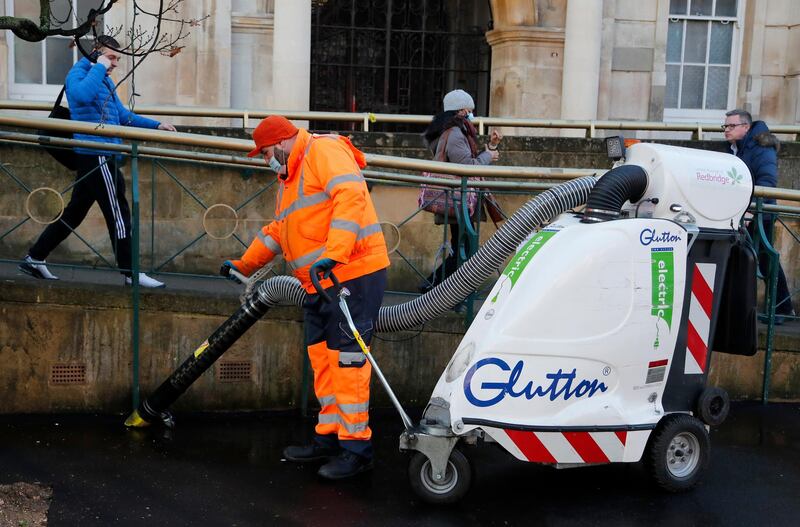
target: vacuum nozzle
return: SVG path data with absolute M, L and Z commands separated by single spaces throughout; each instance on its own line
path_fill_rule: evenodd
M 131 428 L 140 428 L 149 427 L 151 423 L 143 419 L 139 414 L 138 410 L 134 410 L 127 418 L 124 423 L 125 426 Z

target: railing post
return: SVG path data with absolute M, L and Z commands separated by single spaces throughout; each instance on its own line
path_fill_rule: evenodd
M 368 133 L 369 129 L 370 113 L 365 113 L 363 119 L 363 131 Z
M 485 129 L 483 120 L 482 118 L 478 118 L 478 134 L 480 135 L 484 135 L 484 129 Z
M 765 312 L 767 319 L 767 337 L 766 335 L 762 396 L 762 404 L 766 405 L 768 403 L 770 383 L 772 350 L 773 346 L 775 327 L 774 329 L 777 290 L 778 260 L 779 255 L 772 246 L 771 239 L 771 232 L 767 233 L 764 228 L 763 198 L 759 197 L 757 201 L 757 210 L 755 218 L 758 236 L 769 259 L 768 271 L 765 277 Z
M 472 224 L 472 219 L 469 212 L 468 203 L 469 199 L 468 194 L 469 189 L 467 185 L 469 180 L 468 176 L 461 176 L 461 190 L 459 232 L 457 263 L 458 268 L 475 253 L 478 242 L 478 236 Z M 474 317 L 474 304 L 476 293 L 472 291 L 466 300 L 465 327 L 468 327 Z M 476 209 L 476 211 L 480 216 L 480 210 Z
M 132 195 L 131 210 L 131 267 L 132 293 L 132 322 L 131 333 L 132 355 L 132 404 L 134 410 L 138 408 L 140 395 L 139 382 L 140 352 L 139 345 L 140 322 L 139 317 L 139 276 L 140 264 L 139 237 L 140 233 L 139 188 L 138 144 L 133 141 L 131 152 L 131 191 Z

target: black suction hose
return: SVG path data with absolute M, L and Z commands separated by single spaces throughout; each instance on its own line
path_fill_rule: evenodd
M 270 308 L 284 301 L 300 305 L 305 297 L 305 292 L 296 278 L 281 275 L 270 280 L 271 287 L 262 294 L 256 294 L 249 297 L 239 309 L 230 317 L 153 392 L 125 421 L 125 425 L 131 427 L 143 427 L 156 422 L 161 422 L 168 426 L 172 426 L 172 417 L 167 411 L 170 405 L 253 325 L 268 312 Z
M 621 208 L 626 201 L 635 202 L 642 197 L 647 187 L 648 177 L 644 169 L 637 165 L 621 165 L 608 172 L 597 182 L 588 198 L 584 212 L 583 223 L 601 222 L 615 219 L 619 217 Z

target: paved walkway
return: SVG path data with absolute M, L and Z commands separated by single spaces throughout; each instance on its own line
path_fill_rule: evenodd
M 397 438 L 401 428 L 397 416 L 385 410 L 373 418 L 377 456 L 375 471 L 335 485 L 317 479 L 314 468 L 281 461 L 281 450 L 288 442 L 305 437 L 312 421 L 292 415 L 178 416 L 178 427 L 170 439 L 153 432 L 124 430 L 121 416 L 0 416 L 0 484 L 21 481 L 50 484 L 54 491 L 49 514 L 50 526 L 159 525 L 250 526 L 273 525 L 456 526 L 512 525 L 717 526 L 796 525 L 800 510 L 800 404 L 736 403 L 728 421 L 712 433 L 712 464 L 703 482 L 691 493 L 670 496 L 652 487 L 640 466 L 620 464 L 558 471 L 550 468 L 518 462 L 499 449 L 486 447 L 471 449 L 477 478 L 468 497 L 458 506 L 436 508 L 418 501 L 407 482 L 405 457 L 397 451 Z

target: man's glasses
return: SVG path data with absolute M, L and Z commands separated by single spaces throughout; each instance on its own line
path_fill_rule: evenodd
M 725 124 L 721 125 L 721 130 L 726 131 L 730 129 L 733 129 L 738 126 L 748 125 L 750 123 L 738 123 L 734 124 Z

